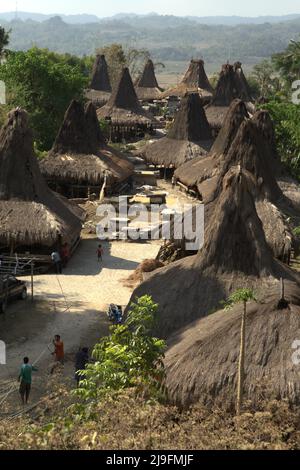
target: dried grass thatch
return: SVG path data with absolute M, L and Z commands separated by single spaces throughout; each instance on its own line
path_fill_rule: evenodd
M 166 384 L 171 402 L 185 406 L 197 401 L 208 403 L 216 402 L 222 406 L 229 406 L 235 404 L 237 389 L 237 381 L 242 305 L 238 305 L 229 310 L 220 311 L 193 323 L 170 339 L 170 347 L 165 356 L 166 376 Z M 300 286 L 291 282 L 285 284 L 285 297 L 290 306 L 285 309 L 278 309 L 280 294 L 279 282 L 264 292 L 260 303 L 251 303 L 247 309 L 245 368 L 245 398 L 257 403 L 263 398 L 285 400 L 299 405 L 300 395 L 299 368 L 292 360 L 293 351 L 292 346 L 296 338 L 295 333 L 300 329 Z
M 139 151 L 139 154 L 149 163 L 166 167 L 177 167 L 201 155 L 205 155 L 210 148 L 212 143 L 212 137 L 210 127 L 207 121 L 203 107 L 199 95 L 195 93 L 186 95 L 182 100 L 173 124 L 166 137 L 163 138 L 154 143 L 147 145 Z
M 247 171 L 235 166 L 230 170 L 223 181 L 223 187 L 205 233 L 205 242 L 203 247 L 196 256 L 185 258 L 157 271 L 135 290 L 131 299 L 147 294 L 152 296 L 154 301 L 159 304 L 159 322 L 155 332 L 162 337 L 167 337 L 173 332 L 195 320 L 204 317 L 219 306 L 220 301 L 224 300 L 236 289 L 244 287 L 252 288 L 260 292 L 277 282 L 280 277 L 298 282 L 298 275 L 287 267 L 274 259 L 266 240 L 262 224 L 257 214 L 254 201 L 255 183 L 253 176 Z
M 108 67 L 104 55 L 97 55 L 95 61 L 93 68 L 91 81 L 90 86 L 88 90 L 86 90 L 86 98 L 91 101 L 96 107 L 100 107 L 107 103 L 110 97 L 112 90 L 108 71 Z
M 71 243 L 79 236 L 81 229 L 81 221 L 74 213 L 68 204 L 55 195 L 47 186 L 41 174 L 33 149 L 33 136 L 28 124 L 28 117 L 26 112 L 19 108 L 9 113 L 8 120 L 1 130 L 0 138 L 0 243 L 8 246 L 25 245 L 38 245 L 53 246 L 60 237 Z
M 222 127 L 228 108 L 235 99 L 240 99 L 247 103 L 252 101 L 249 90 L 249 88 L 240 63 L 236 63 L 234 66 L 227 64 L 223 65 L 212 101 L 206 108 L 206 113 L 208 121 L 214 129 L 219 129 Z
M 100 119 L 110 119 L 113 125 L 126 126 L 148 125 L 150 126 L 155 122 L 154 118 L 143 109 L 138 100 L 133 84 L 128 68 L 124 68 L 122 72 L 119 80 L 107 104 L 97 111 L 98 117 Z
M 204 159 L 195 161 L 185 165 L 176 171 L 175 176 L 183 183 L 197 191 L 206 206 L 206 214 L 209 218 L 221 189 L 223 177 L 232 166 L 239 165 L 251 173 L 256 183 L 255 199 L 257 212 L 263 223 L 265 234 L 275 256 L 281 259 L 285 259 L 288 247 L 293 238 L 292 229 L 285 214 L 290 214 L 293 209 L 290 202 L 283 194 L 276 180 L 276 168 L 279 172 L 280 164 L 274 144 L 274 138 L 270 117 L 264 112 L 259 112 L 254 115 L 253 119 L 249 119 L 243 102 L 237 100 L 232 103 L 225 122 L 214 145 L 210 154 Z
M 101 132 L 95 109 L 92 103 L 87 104 L 85 110 L 82 104 L 76 101 L 72 101 L 65 115 L 64 121 L 58 134 L 53 147 L 48 156 L 40 162 L 42 173 L 49 179 L 55 179 L 55 181 L 96 186 L 100 186 L 103 182 L 106 175 L 108 186 L 127 179 L 133 172 L 133 166 L 122 153 L 107 146 L 104 142 Z
M 204 60 L 191 60 L 189 67 L 184 76 L 182 80 L 178 85 L 178 86 L 165 91 L 161 94 L 161 98 L 166 98 L 172 96 L 183 97 L 187 93 L 198 93 L 204 101 L 206 103 L 212 99 L 213 93 L 213 89 L 209 81 L 204 68 Z
M 153 61 L 150 58 L 145 65 L 143 72 L 141 76 L 138 80 L 136 84 L 135 89 L 138 99 L 142 101 L 151 101 L 159 99 L 162 90 L 159 86 L 156 78 L 155 73 Z
M 229 150 L 234 140 L 242 122 L 246 120 L 249 116 L 244 103 L 239 99 L 233 101 L 228 111 L 222 128 L 209 153 L 205 158 L 199 157 L 187 162 L 176 170 L 175 175 L 176 178 L 185 185 L 190 188 L 196 188 L 203 180 L 214 176 Z

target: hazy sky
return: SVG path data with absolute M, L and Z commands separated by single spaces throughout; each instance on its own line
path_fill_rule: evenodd
M 97 0 L 18 0 L 18 10 L 23 11 L 45 13 L 58 13 L 67 14 L 86 13 L 95 14 L 101 17 L 108 16 L 122 12 L 147 13 L 155 11 L 162 14 L 206 16 L 219 15 L 231 16 L 232 15 L 250 16 L 271 15 L 280 15 L 294 13 L 300 13 L 300 0 L 253 0 L 249 1 L 241 0 L 181 0 L 179 1 L 173 0 L 111 0 L 107 1 Z M 0 0 L 0 12 L 13 11 L 16 9 L 16 0 Z

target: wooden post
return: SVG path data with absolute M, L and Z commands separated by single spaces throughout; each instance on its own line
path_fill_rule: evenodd
M 32 260 L 31 262 L 31 302 L 35 301 L 34 300 L 34 264 Z
M 281 300 L 285 299 L 284 281 L 282 277 L 280 280 L 280 290 L 281 294 L 280 295 L 280 299 L 283 299 Z
M 237 394 L 237 398 L 236 413 L 239 417 L 241 410 L 243 399 L 244 384 L 245 370 L 245 348 L 246 326 L 246 312 L 247 304 L 244 300 L 244 305 L 242 318 L 241 329 L 240 348 L 240 352 L 238 370 L 238 377 Z

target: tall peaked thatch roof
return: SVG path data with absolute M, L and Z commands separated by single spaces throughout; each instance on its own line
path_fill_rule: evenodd
M 182 80 L 178 85 L 178 86 L 165 91 L 161 96 L 163 98 L 171 96 L 178 96 L 182 97 L 187 93 L 199 93 L 204 99 L 211 98 L 213 93 L 213 89 L 209 81 L 205 71 L 204 64 L 204 60 L 191 60 L 188 69 L 185 74 Z
M 111 87 L 110 80 L 108 72 L 108 67 L 104 55 L 97 55 L 93 68 L 91 81 L 90 86 L 91 89 L 104 92 L 111 93 L 112 89 Z
M 153 62 L 150 58 L 145 65 L 143 72 L 141 76 L 138 80 L 135 87 L 136 92 L 139 100 L 146 101 L 151 101 L 159 98 L 162 91 L 158 84 L 155 74 L 154 66 Z
M 249 118 L 249 116 L 244 103 L 240 100 L 236 99 L 231 104 L 229 108 L 221 130 L 209 153 L 205 158 L 199 157 L 188 162 L 178 168 L 175 173 L 175 177 L 186 186 L 192 188 L 196 188 L 200 182 L 214 175 L 224 159 L 224 157 L 228 152 L 234 140 L 242 122 Z
M 240 304 L 229 310 L 220 311 L 193 323 L 170 339 L 170 346 L 165 356 L 166 382 L 169 399 L 174 403 L 185 406 L 197 401 L 229 407 L 235 405 L 237 393 L 237 378 L 240 343 L 241 318 L 243 306 Z M 290 305 L 284 309 L 277 308 L 280 297 L 280 286 L 279 282 L 262 295 L 261 303 L 251 302 L 247 307 L 245 361 L 245 374 L 244 393 L 245 399 L 257 404 L 263 399 L 285 399 L 294 404 L 299 404 L 300 390 L 298 366 L 292 362 L 291 347 L 295 340 L 295 332 L 300 330 L 300 292 L 299 285 L 289 282 L 285 282 L 285 297 Z
M 93 68 L 91 81 L 89 89 L 85 93 L 87 99 L 93 102 L 93 103 L 97 108 L 103 106 L 109 99 L 112 90 L 108 71 L 108 67 L 104 55 L 97 55 L 94 64 Z
M 159 322 L 155 332 L 162 337 L 167 337 L 173 332 L 194 320 L 207 315 L 219 306 L 219 302 L 226 299 L 230 293 L 241 287 L 255 288 L 260 291 L 274 284 L 275 280 L 280 278 L 297 279 L 297 274 L 275 260 L 265 238 L 263 227 L 256 211 L 253 195 L 255 188 L 255 183 L 251 174 L 239 167 L 230 169 L 223 182 L 223 188 L 212 215 L 205 230 L 205 242 L 203 247 L 196 256 L 185 258 L 157 271 L 135 290 L 132 299 L 145 294 L 150 295 L 159 306 Z
M 107 104 L 97 111 L 99 119 L 111 118 L 113 124 L 127 125 L 134 124 L 151 124 L 155 120 L 143 109 L 138 100 L 128 68 L 124 68 L 121 73 L 120 78 Z
M 246 102 L 248 102 L 252 100 L 247 82 L 240 63 L 236 63 L 234 66 L 228 63 L 223 65 L 219 77 L 215 92 L 211 102 L 206 109 L 207 118 L 211 125 L 216 128 L 221 128 L 228 108 L 234 99 L 238 98 Z
M 92 103 L 88 103 L 85 108 L 82 104 L 73 100 L 65 114 L 64 120 L 53 147 L 46 158 L 41 161 L 40 165 L 42 171 L 47 178 L 52 179 L 54 178 L 61 182 L 81 183 L 93 186 L 99 186 L 103 181 L 106 174 L 108 185 L 127 179 L 133 173 L 133 166 L 121 153 L 107 146 L 106 145 L 102 136 L 95 108 Z
M 72 209 L 49 189 L 40 172 L 37 160 L 33 150 L 33 136 L 29 127 L 27 114 L 24 110 L 16 109 L 9 114 L 8 120 L 1 130 L 0 135 L 0 239 L 2 244 L 15 244 L 29 245 L 33 244 L 51 246 L 57 242 L 59 235 L 66 240 L 71 241 L 80 235 L 81 222 L 74 214 Z
M 261 121 L 262 115 L 255 115 L 252 120 L 240 114 L 241 120 L 237 119 L 235 128 L 232 114 L 230 120 L 227 119 L 209 155 L 205 159 L 184 166 L 176 171 L 175 176 L 186 185 L 197 189 L 205 205 L 207 220 L 209 218 L 214 206 L 217 202 L 222 186 L 222 182 L 225 175 L 231 167 L 238 165 L 247 170 L 253 177 L 256 189 L 255 193 L 256 209 L 262 222 L 267 240 L 276 257 L 283 258 L 289 242 L 293 238 L 291 230 L 285 214 L 291 213 L 290 203 L 284 196 L 276 180 L 274 149 L 270 142 L 270 136 L 265 127 L 261 127 Z M 231 112 L 236 105 L 238 109 L 241 105 L 237 100 L 231 107 Z M 227 133 L 225 133 L 226 128 L 231 120 L 232 124 L 227 129 Z M 262 122 L 268 122 L 266 115 Z M 228 137 L 231 133 L 231 145 Z
M 180 107 L 177 113 L 173 124 L 166 137 L 163 138 L 154 143 L 146 145 L 139 153 L 147 162 L 168 167 L 172 166 L 177 167 L 190 160 L 200 155 L 205 155 L 207 151 L 210 147 L 212 142 L 212 137 L 210 127 L 207 121 L 206 117 L 199 94 L 195 93 L 185 95 L 181 102 Z

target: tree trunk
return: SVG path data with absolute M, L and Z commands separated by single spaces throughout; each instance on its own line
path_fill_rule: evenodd
M 247 305 L 245 300 L 244 305 L 242 318 L 241 329 L 240 348 L 240 352 L 238 370 L 238 378 L 237 395 L 237 399 L 236 412 L 240 416 L 243 399 L 244 384 L 245 370 L 245 348 L 246 326 L 246 313 Z

